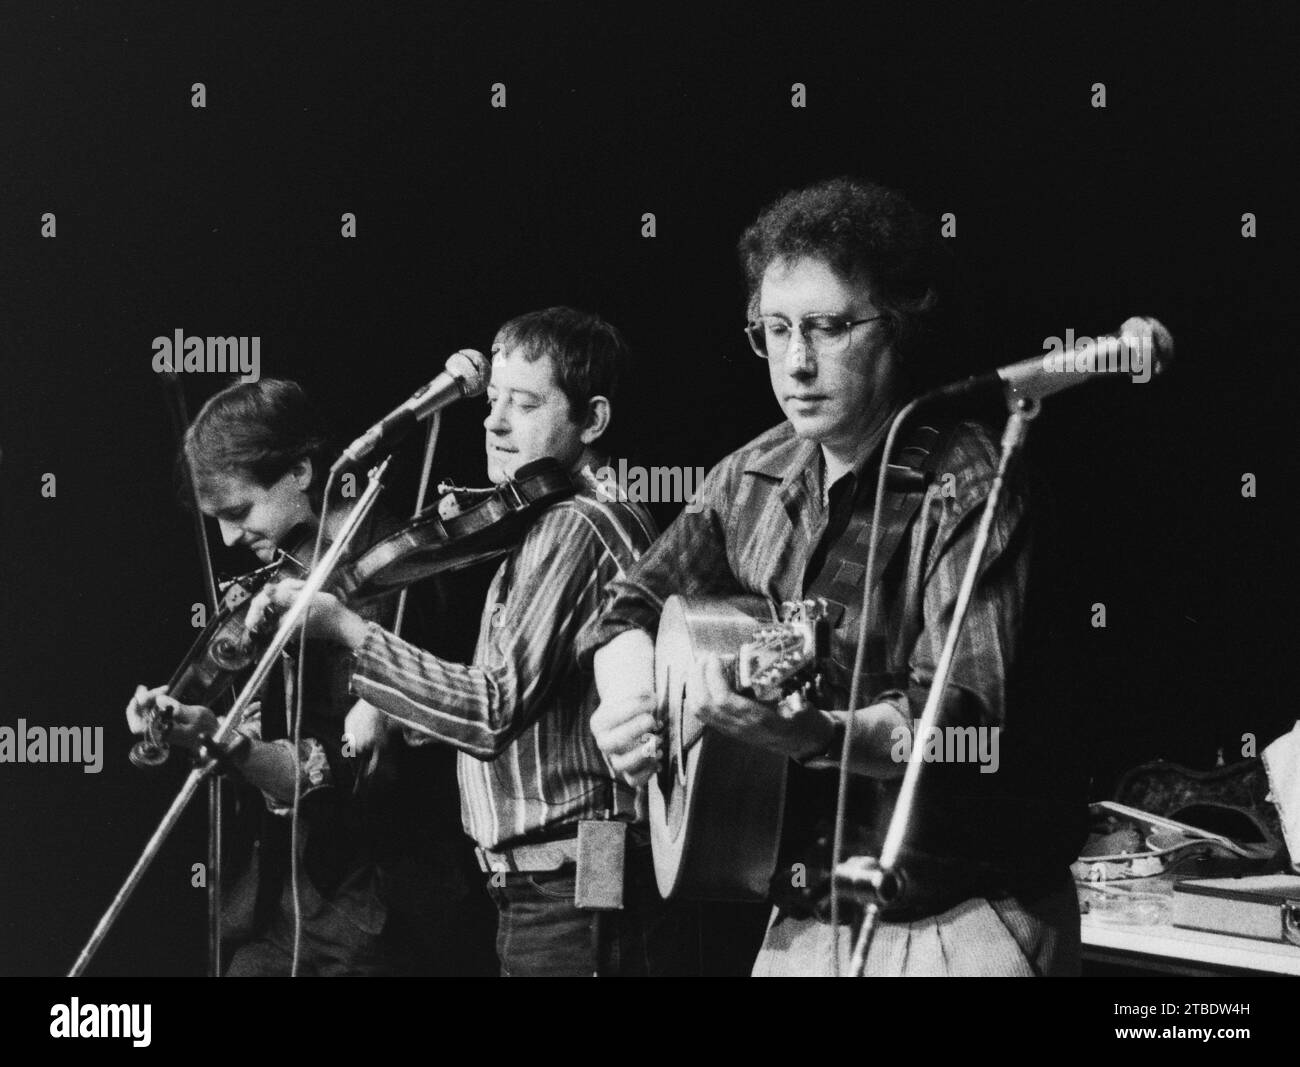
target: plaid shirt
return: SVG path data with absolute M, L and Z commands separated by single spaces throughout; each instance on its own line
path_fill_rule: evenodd
M 831 514 L 824 501 L 824 464 L 817 444 L 796 438 L 787 421 L 725 458 L 706 478 L 695 512 L 683 512 L 627 577 L 610 584 L 603 613 L 580 639 L 580 656 L 585 660 L 620 632 L 634 627 L 654 634 L 663 602 L 670 595 L 724 596 L 745 593 L 763 595 L 777 602 L 803 599 L 807 566 L 825 531 Z M 986 498 L 998 452 L 982 426 L 968 422 L 955 432 L 910 532 L 898 550 L 907 560 L 903 583 L 883 592 L 903 624 L 891 627 L 891 661 L 908 667 L 904 687 L 867 690 L 869 698 L 890 700 L 904 713 L 919 719 L 973 542 L 974 514 Z M 950 676 L 951 705 L 963 705 L 969 723 L 1001 724 L 1005 716 L 1005 678 L 1009 651 L 1014 647 L 1027 578 L 1028 557 L 1017 534 L 1025 515 L 1025 496 L 1012 483 L 1005 488 L 986 557 L 985 573 L 996 566 L 997 579 L 977 585 Z M 873 499 L 879 441 L 856 484 L 859 499 Z M 856 645 L 856 633 L 837 633 L 836 638 Z
M 473 664 L 453 664 L 423 651 L 373 624 L 356 657 L 352 691 L 407 726 L 411 743 L 442 741 L 459 749 L 458 769 L 464 827 L 482 848 L 497 849 L 533 839 L 558 836 L 581 820 L 608 812 L 629 822 L 644 818 L 638 791 L 613 777 L 587 726 L 598 700 L 592 673 L 579 667 L 573 650 L 578 634 L 597 612 L 605 586 L 627 570 L 654 539 L 654 522 L 640 505 L 600 499 L 586 486 L 575 497 L 548 508 L 496 572 L 484 606 Z
M 703 596 L 763 595 L 779 603 L 805 596 L 805 572 L 831 517 L 823 496 L 824 464 L 817 444 L 796 438 L 787 421 L 725 458 L 706 478 L 696 511 L 682 513 L 629 575 L 610 584 L 603 611 L 579 639 L 581 662 L 621 632 L 636 627 L 654 635 L 664 600 L 671 594 Z M 868 642 L 884 642 L 886 661 L 896 673 L 866 678 L 864 704 L 887 701 L 913 721 L 921 715 L 973 543 L 977 515 L 988 494 L 999 451 L 982 425 L 965 422 L 954 430 L 921 506 L 877 591 L 889 623 L 885 633 L 873 621 Z M 1007 481 L 944 694 L 940 725 L 1016 727 L 1008 713 L 1009 678 L 1022 633 L 1029 572 L 1029 528 L 1026 489 L 1013 470 Z M 1043 768 L 1036 763 L 1036 742 L 1020 746 L 1002 744 L 1000 773 L 980 775 L 974 765 L 927 765 L 920 792 L 935 812 L 930 839 L 937 854 L 960 852 L 1024 862 L 1029 853 L 1050 851 L 1053 862 L 1073 858 L 1073 837 L 1059 833 L 1061 810 L 1044 795 Z M 852 815 L 878 843 L 899 783 L 855 778 Z M 833 811 L 833 772 L 801 772 L 795 779 L 820 778 L 820 788 L 793 780 L 798 801 L 827 811 L 789 812 L 787 840 Z M 857 478 L 856 495 L 871 506 L 881 450 L 878 439 Z M 835 631 L 836 659 L 852 664 L 857 633 Z M 1041 839 L 1026 848 L 1021 836 L 1035 834 Z

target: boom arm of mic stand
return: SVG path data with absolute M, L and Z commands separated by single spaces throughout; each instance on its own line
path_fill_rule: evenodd
M 981 515 L 970 557 L 955 603 L 953 615 L 935 671 L 923 713 L 915 729 L 915 736 L 928 737 L 936 722 L 960 635 L 987 547 L 1007 471 L 1012 459 L 1024 444 L 1029 422 L 1039 413 L 1039 401 L 1031 399 L 1011 401 L 1011 411 L 1003 436 L 998 467 Z M 870 894 L 850 962 L 850 976 L 863 977 L 867 956 L 879 917 L 880 901 L 875 893 L 882 879 L 897 878 L 895 870 L 909 827 L 923 760 L 912 758 L 908 762 L 877 865 L 869 860 L 865 878 L 861 858 L 853 858 L 836 868 L 832 876 L 851 891 L 862 892 L 865 882 Z
M 224 740 L 241 722 L 268 679 L 277 659 L 294 635 L 310 607 L 311 599 L 322 589 L 374 504 L 382 487 L 382 479 L 389 462 L 387 458 L 369 473 L 369 484 L 346 519 L 338 535 L 315 569 L 309 574 L 295 602 L 282 616 L 277 631 L 252 674 L 214 735 L 210 744 L 219 749 Z M 216 762 L 208 758 L 192 770 L 129 874 L 68 973 L 68 978 L 82 975 L 203 780 L 215 770 Z

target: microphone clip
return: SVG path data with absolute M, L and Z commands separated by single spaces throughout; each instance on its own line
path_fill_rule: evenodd
M 902 901 L 905 890 L 905 882 L 900 871 L 883 867 L 877 858 L 863 855 L 851 857 L 841 862 L 832 874 L 836 891 L 845 894 L 863 906 L 875 903 L 883 909 L 896 906 Z

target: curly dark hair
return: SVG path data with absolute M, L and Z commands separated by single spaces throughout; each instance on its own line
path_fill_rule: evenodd
M 950 296 L 953 263 L 935 220 L 919 212 L 901 193 L 877 184 L 841 177 L 787 193 L 766 208 L 741 236 L 737 249 L 748 288 L 748 314 L 755 315 L 762 278 L 773 261 L 809 258 L 824 261 L 841 276 L 869 284 L 874 302 L 885 316 L 898 351 L 916 387 L 927 387 L 944 372 L 940 350 L 953 339 Z
M 580 423 L 585 419 L 588 403 L 593 396 L 603 396 L 612 400 L 630 359 L 628 348 L 619 330 L 597 315 L 562 306 L 527 313 L 513 318 L 499 328 L 492 348 L 520 349 L 530 363 L 545 355 L 550 357 L 557 383 L 568 401 L 571 421 Z
M 188 463 L 196 491 L 202 493 L 203 484 L 216 475 L 235 474 L 247 477 L 263 487 L 270 487 L 304 457 L 313 461 L 313 477 L 308 493 L 312 506 L 319 511 L 325 480 L 334 452 L 326 421 L 298 383 L 289 380 L 262 379 L 254 383 L 235 383 L 208 399 L 183 436 L 177 465 Z M 188 496 L 183 468 L 180 468 L 183 498 Z

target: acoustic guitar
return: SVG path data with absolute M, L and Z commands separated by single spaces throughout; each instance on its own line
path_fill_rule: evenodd
M 817 699 L 818 663 L 828 654 L 829 634 L 825 601 L 787 602 L 779 612 L 763 597 L 724 599 L 671 596 L 664 606 L 656 640 L 656 692 L 665 744 L 663 767 L 648 787 L 652 847 L 658 888 L 665 897 L 745 901 L 764 901 L 776 864 L 784 805 L 788 758 L 708 729 L 690 710 L 690 685 L 696 663 L 706 655 L 722 656 L 738 691 L 763 701 L 775 701 L 787 716 Z

